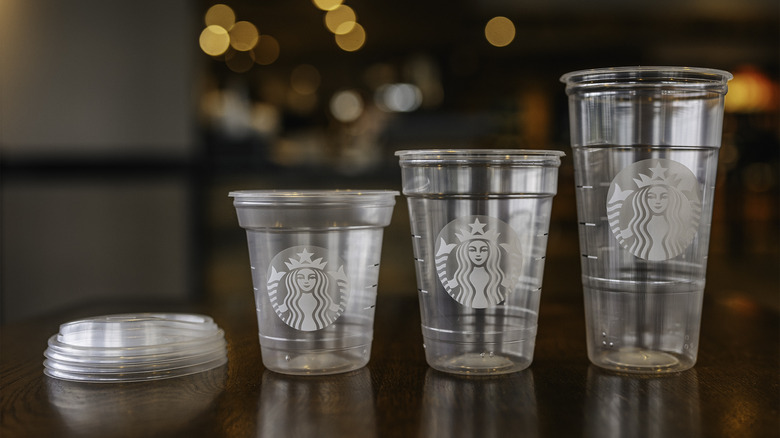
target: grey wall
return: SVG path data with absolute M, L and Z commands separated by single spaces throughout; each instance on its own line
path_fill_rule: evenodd
M 185 0 L 145 0 L 123 1 L 79 0 L 3 0 L 0 4 L 0 155 L 3 165 L 1 193 L 2 258 L 0 316 L 6 322 L 89 303 L 132 299 L 173 300 L 188 298 L 192 291 L 192 185 L 185 168 L 195 149 L 194 112 L 198 24 L 194 14 L 196 3 Z M 103 163 L 115 170 L 102 170 Z
M 194 17 L 195 2 L 183 0 L 156 1 L 152 0 L 124 1 L 76 0 L 62 1 L 40 0 L 3 0 L 0 5 L 0 131 L 3 154 L 7 157 L 86 154 L 100 156 L 122 154 L 187 155 L 193 139 L 192 116 L 194 110 L 193 65 L 197 48 L 198 24 Z

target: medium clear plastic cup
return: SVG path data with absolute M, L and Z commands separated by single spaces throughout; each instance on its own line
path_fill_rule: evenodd
M 236 191 L 229 194 L 234 200 L 240 226 L 246 229 L 259 330 L 259 339 L 263 363 L 270 370 L 286 374 L 336 374 L 360 368 L 368 363 L 372 344 L 374 314 L 383 232 L 390 221 L 398 192 L 381 190 L 365 191 Z
M 558 169 L 563 152 L 535 150 L 417 150 L 397 152 L 402 170 L 403 192 L 408 200 L 426 359 L 430 366 L 441 371 L 459 374 L 498 374 L 519 371 L 532 364 L 552 201 L 557 191 Z
M 562 77 L 569 100 L 570 127 L 575 171 L 582 273 L 586 314 L 588 355 L 594 365 L 619 371 L 643 373 L 664 373 L 682 371 L 695 365 L 699 343 L 699 333 L 719 147 L 721 142 L 724 99 L 731 74 L 720 70 L 676 67 L 622 67 L 571 72 Z

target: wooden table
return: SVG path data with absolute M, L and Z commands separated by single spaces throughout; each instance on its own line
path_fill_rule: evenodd
M 118 436 L 301 437 L 459 437 L 753 437 L 780 436 L 780 366 L 777 267 L 775 258 L 761 266 L 750 261 L 712 260 L 705 299 L 699 359 L 694 369 L 662 378 L 613 374 L 590 365 L 586 357 L 583 312 L 576 260 L 548 260 L 534 364 L 523 372 L 489 378 L 466 378 L 447 375 L 430 369 L 424 361 L 417 303 L 414 295 L 380 291 L 376 315 L 374 348 L 369 366 L 356 372 L 326 377 L 290 377 L 264 370 L 261 362 L 251 297 L 244 306 L 207 305 L 173 309 L 209 313 L 225 331 L 229 346 L 229 363 L 219 369 L 187 377 L 151 382 L 115 384 L 90 384 L 63 382 L 42 375 L 42 355 L 48 337 L 57 332 L 59 324 L 77 317 L 115 312 L 141 310 L 128 305 L 84 309 L 2 327 L 0 379 L 2 402 L 0 437 Z

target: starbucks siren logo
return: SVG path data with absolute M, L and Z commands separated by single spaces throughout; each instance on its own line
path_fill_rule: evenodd
M 280 318 L 289 326 L 298 330 L 307 331 L 319 330 L 328 326 L 341 316 L 346 307 L 349 292 L 348 279 L 344 267 L 345 263 L 336 255 L 323 248 L 308 246 L 299 246 L 286 249 L 275 256 L 271 262 L 268 274 L 267 288 L 272 307 Z
M 486 308 L 499 304 L 505 300 L 508 292 L 512 290 L 515 281 L 512 277 L 511 264 L 518 265 L 520 256 L 519 239 L 509 225 L 497 219 L 487 216 L 472 216 L 454 220 L 445 226 L 439 233 L 435 260 L 438 277 L 448 294 L 459 303 L 465 306 L 475 308 Z
M 697 231 L 701 215 L 701 197 L 699 184 L 695 176 L 687 167 L 675 161 L 666 159 L 649 159 L 634 163 L 618 173 L 611 183 L 607 197 L 607 216 L 611 230 L 622 247 L 638 257 L 650 261 L 662 261 L 678 256 L 689 247 Z

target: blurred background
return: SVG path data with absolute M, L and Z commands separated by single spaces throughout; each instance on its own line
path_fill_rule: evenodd
M 393 151 L 412 148 L 519 148 L 563 150 L 570 155 L 566 95 L 558 77 L 571 70 L 622 65 L 681 65 L 724 69 L 735 73 L 727 99 L 710 254 L 718 262 L 744 266 L 746 277 L 758 269 L 777 286 L 780 136 L 780 4 L 775 0 L 536 1 L 524 0 L 254 0 L 196 1 L 0 0 L 0 258 L 0 322 L 5 323 L 96 303 L 146 301 L 153 307 L 199 300 L 230 306 L 253 306 L 246 243 L 227 192 L 234 189 L 349 188 L 400 188 L 400 172 Z M 569 157 L 562 164 L 547 256 L 563 276 L 580 276 L 572 164 Z M 415 294 L 415 283 L 406 204 L 400 197 L 391 226 L 386 230 L 379 294 Z M 779 307 L 776 288 L 754 292 L 770 305 Z

